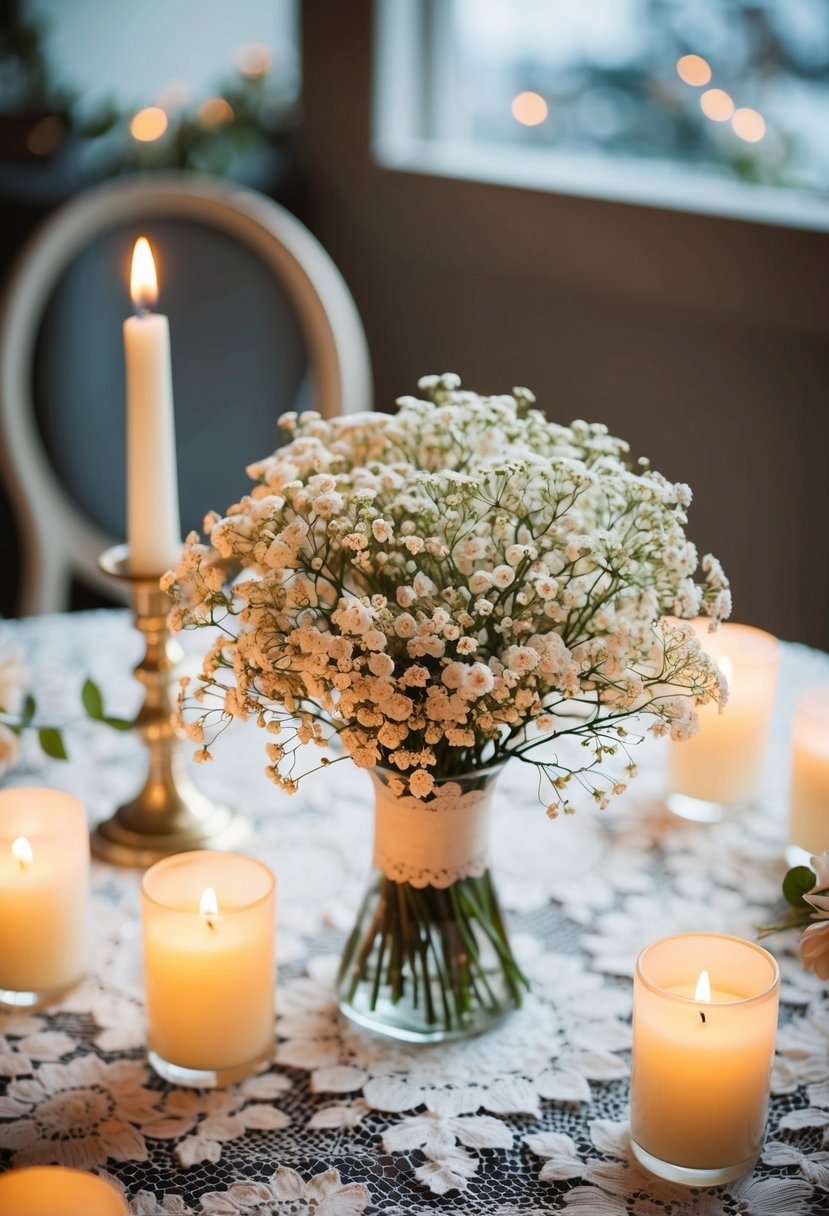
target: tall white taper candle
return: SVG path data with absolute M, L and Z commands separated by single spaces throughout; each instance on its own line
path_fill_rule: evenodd
M 127 529 L 132 573 L 160 576 L 177 563 L 181 548 L 181 534 L 178 497 L 169 324 L 166 316 L 148 311 L 158 298 L 155 266 L 148 241 L 142 236 L 136 243 L 132 260 L 131 293 L 136 315 L 127 319 L 123 326 L 127 385 L 127 453 L 128 511 Z

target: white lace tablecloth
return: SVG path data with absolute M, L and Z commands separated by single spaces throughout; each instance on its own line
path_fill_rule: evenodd
M 495 811 L 495 875 L 521 962 L 533 982 L 525 1008 L 488 1036 L 454 1045 L 418 1049 L 376 1038 L 339 1020 L 331 981 L 344 934 L 353 922 L 370 863 L 371 798 L 368 778 L 344 765 L 312 778 L 292 800 L 265 780 L 262 734 L 239 726 L 196 777 L 211 794 L 244 810 L 256 825 L 250 848 L 278 874 L 279 991 L 276 1051 L 271 1071 L 226 1091 L 179 1090 L 159 1081 L 144 1061 L 138 873 L 93 865 L 94 958 L 88 979 L 60 1006 L 45 1013 L 0 1013 L 0 1163 L 56 1162 L 98 1170 L 121 1183 L 135 1213 L 352 1216 L 360 1214 L 577 1212 L 584 1216 L 787 1215 L 829 1211 L 829 1000 L 824 986 L 799 965 L 793 935 L 771 939 L 784 979 L 770 1122 L 764 1153 L 753 1177 L 724 1190 L 693 1192 L 660 1184 L 630 1160 L 627 1138 L 631 976 L 637 952 L 651 939 L 676 931 L 707 930 L 750 936 L 774 914 L 783 872 L 790 706 L 796 688 L 829 678 L 829 656 L 787 645 L 763 806 L 731 822 L 706 827 L 673 821 L 664 811 L 664 750 L 653 742 L 640 748 L 641 774 L 606 813 L 584 812 L 551 824 L 535 801 L 533 774 L 514 762 L 500 779 Z M 140 694 L 129 673 L 140 646 L 123 611 L 0 623 L 0 646 L 24 651 L 44 714 L 68 724 L 69 763 L 44 761 L 33 745 L 8 783 L 58 785 L 82 798 L 93 821 L 110 813 L 140 785 L 144 755 L 137 740 L 82 721 L 78 696 L 86 674 L 101 683 L 110 713 L 134 712 Z

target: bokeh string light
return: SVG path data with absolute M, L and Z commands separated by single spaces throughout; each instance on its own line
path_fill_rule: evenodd
M 699 87 L 709 83 L 712 77 L 712 69 L 706 60 L 697 54 L 689 54 L 681 57 L 677 62 L 676 67 L 677 73 L 682 81 L 690 86 Z
M 701 94 L 699 100 L 703 114 L 712 121 L 722 123 L 730 121 L 733 133 L 746 142 L 755 143 L 763 139 L 766 133 L 766 124 L 764 118 L 757 110 L 747 107 L 735 108 L 735 103 L 728 93 L 718 88 L 710 88 Z M 679 78 L 690 87 L 702 87 L 711 81 L 713 75 L 711 67 L 707 60 L 696 54 L 687 54 L 677 59 L 676 70 Z
M 711 121 L 722 122 L 727 122 L 734 112 L 734 102 L 730 95 L 722 89 L 712 88 L 702 93 L 699 100 L 702 111 Z
M 168 125 L 167 113 L 160 106 L 149 106 L 138 111 L 133 117 L 130 123 L 130 131 L 134 139 L 140 142 L 152 142 L 158 139 L 166 132 Z
M 734 113 L 731 120 L 732 129 L 738 137 L 747 142 L 754 143 L 762 140 L 766 132 L 766 124 L 764 119 L 758 111 L 750 108 L 739 108 Z
M 514 117 L 521 125 L 536 126 L 542 123 L 548 117 L 549 109 L 547 102 L 540 94 L 532 91 L 525 91 L 518 94 L 512 101 L 511 110 Z

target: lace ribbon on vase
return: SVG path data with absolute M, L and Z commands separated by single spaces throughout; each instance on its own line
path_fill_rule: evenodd
M 373 775 L 376 802 L 374 864 L 390 880 L 422 888 L 429 886 L 444 889 L 464 878 L 482 876 L 490 866 L 489 845 L 489 818 L 494 786 L 492 780 L 483 788 L 464 792 L 460 783 L 446 782 L 437 787 L 434 796 L 427 803 L 412 796 L 396 797 L 381 778 Z

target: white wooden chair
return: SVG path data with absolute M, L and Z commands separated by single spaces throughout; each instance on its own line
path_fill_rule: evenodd
M 0 321 L 0 466 L 20 527 L 23 570 L 19 609 L 22 616 L 67 609 L 72 576 L 112 597 L 118 590 L 99 572 L 97 560 L 102 550 L 122 537 L 112 536 L 75 502 L 56 472 L 35 417 L 34 377 L 36 348 L 43 316 L 63 275 L 83 251 L 113 229 L 158 220 L 183 222 L 216 231 L 244 248 L 275 276 L 296 316 L 305 346 L 313 407 L 326 417 L 371 408 L 371 372 L 363 329 L 348 289 L 330 258 L 309 231 L 274 201 L 227 182 L 189 174 L 161 174 L 110 183 L 78 196 L 50 217 L 23 251 L 9 279 Z M 111 385 L 111 409 L 123 409 L 124 385 Z M 125 279 L 123 316 L 130 312 Z M 172 316 L 174 366 L 176 357 L 175 320 Z M 225 341 L 236 342 L 239 336 L 228 331 Z M 250 460 L 266 454 L 250 451 Z M 275 415 L 273 421 L 275 447 L 277 439 Z M 231 425 L 244 425 L 232 416 Z

